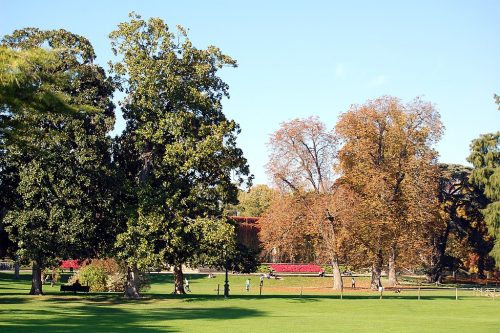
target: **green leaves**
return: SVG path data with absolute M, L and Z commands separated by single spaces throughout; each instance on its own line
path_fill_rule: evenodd
M 113 125 L 112 82 L 107 79 L 103 69 L 92 64 L 95 55 L 89 42 L 84 38 L 62 30 L 44 31 L 28 28 L 6 36 L 0 49 L 1 66 L 0 71 L 0 109 L 4 133 L 2 162 L 6 165 L 15 183 L 16 201 L 9 206 L 6 219 L 11 238 L 17 243 L 19 250 L 26 260 L 34 260 L 43 266 L 59 258 L 95 256 L 101 255 L 112 236 L 112 214 L 111 209 L 112 195 L 109 148 L 110 140 L 106 135 Z M 49 50 L 39 48 L 42 44 L 53 48 Z
M 491 234 L 497 238 L 494 249 L 492 253 L 496 260 L 500 260 L 500 242 L 497 240 L 500 235 L 500 144 L 500 132 L 481 135 L 478 139 L 473 140 L 471 144 L 471 153 L 467 160 L 475 166 L 470 178 L 472 183 L 476 185 L 483 190 L 486 197 L 491 201 L 482 212 Z
M 118 156 L 129 156 L 120 164 L 126 171 L 131 197 L 136 198 L 129 201 L 127 230 L 119 237 L 119 244 L 123 256 L 140 263 L 159 261 L 172 265 L 200 261 L 200 254 L 208 255 L 217 244 L 223 244 L 222 236 L 233 237 L 234 231 L 223 222 L 219 222 L 224 202 L 236 202 L 237 187 L 249 173 L 248 166 L 241 150 L 236 147 L 236 138 L 239 128 L 235 122 L 227 119 L 222 111 L 222 99 L 228 95 L 228 87 L 216 73 L 222 66 L 236 66 L 236 62 L 213 46 L 203 50 L 195 48 L 189 39 L 185 29 L 178 27 L 178 33 L 172 33 L 162 19 L 154 18 L 145 21 L 137 14 L 131 13 L 129 22 L 122 23 L 110 35 L 114 52 L 119 58 L 119 62 L 111 64 L 112 71 L 128 95 L 121 104 L 128 128 L 118 141 L 128 143 L 119 147 Z M 141 244 L 137 249 L 127 243 L 134 239 L 133 244 Z M 217 232 L 209 228 L 217 224 Z M 234 174 L 237 184 L 232 184 Z M 143 245 L 150 250 L 142 251 Z

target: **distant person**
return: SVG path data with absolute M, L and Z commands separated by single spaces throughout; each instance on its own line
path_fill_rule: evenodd
M 80 288 L 81 286 L 81 285 L 78 279 L 73 283 L 74 288 L 75 287 Z
M 318 276 L 320 277 L 324 277 L 325 276 L 325 272 L 324 271 L 320 271 L 322 272 L 319 272 Z
M 262 275 L 260 277 L 260 286 L 262 287 L 264 283 L 264 279 L 265 277 L 266 276 Z
M 250 285 L 250 280 L 249 277 L 246 281 L 246 285 L 245 285 L 247 293 L 248 291 L 249 293 Z
M 354 277 L 352 277 L 351 282 L 351 288 L 354 289 L 356 288 L 356 283 Z
M 191 292 L 188 279 L 186 278 L 185 277 L 184 284 L 184 288 L 186 291 Z

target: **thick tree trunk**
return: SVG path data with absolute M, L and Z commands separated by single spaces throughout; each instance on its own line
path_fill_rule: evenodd
M 395 287 L 398 283 L 396 273 L 396 250 L 392 249 L 389 256 L 388 267 L 388 285 L 391 287 Z
M 174 278 L 175 288 L 174 293 L 177 294 L 185 294 L 184 285 L 184 278 L 181 265 L 177 265 L 179 266 L 174 266 Z
M 343 282 L 341 273 L 337 258 L 335 257 L 333 258 L 332 259 L 332 263 L 333 283 L 333 289 L 339 291 L 343 290 Z
M 17 279 L 19 278 L 20 268 L 19 260 L 19 256 L 17 255 L 15 255 L 14 268 L 14 278 Z
M 443 233 L 436 242 L 434 258 L 433 258 L 429 272 L 427 274 L 427 282 L 434 283 L 441 283 L 443 278 L 443 261 L 445 254 L 448 239 L 451 227 L 449 223 L 448 223 Z
M 29 293 L 31 295 L 43 295 L 42 284 L 42 275 L 41 277 L 42 270 L 38 263 L 39 262 L 34 261 L 32 265 L 32 284 L 31 289 Z
M 375 290 L 379 290 L 377 289 L 382 286 L 381 281 L 381 271 L 383 262 L 382 253 L 383 252 L 379 251 L 376 256 L 374 261 L 372 265 L 371 284 L 371 289 Z
M 136 266 L 131 266 L 133 267 L 128 267 L 127 280 L 125 285 L 124 294 L 125 297 L 130 298 L 136 299 L 140 298 L 139 289 L 139 271 Z

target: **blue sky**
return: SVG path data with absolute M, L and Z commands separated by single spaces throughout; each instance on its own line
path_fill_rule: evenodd
M 267 144 L 269 135 L 278 128 L 280 123 L 294 118 L 318 115 L 329 127 L 333 127 L 340 113 L 347 111 L 351 104 L 359 104 L 382 95 L 392 95 L 408 101 L 419 95 L 435 104 L 447 130 L 437 147 L 442 162 L 466 164 L 470 141 L 481 134 L 500 130 L 500 114 L 493 100 L 493 93 L 500 94 L 500 1 L 384 1 L 179 1 L 94 1 L 26 1 L 0 0 L 0 35 L 11 33 L 15 29 L 31 26 L 43 29 L 65 29 L 85 36 L 92 42 L 98 56 L 97 62 L 104 66 L 112 57 L 108 35 L 119 23 L 127 20 L 129 11 L 135 11 L 145 17 L 161 17 L 171 27 L 180 24 L 189 29 L 190 38 L 199 49 L 213 43 L 238 61 L 239 68 L 225 70 L 220 74 L 230 86 L 231 99 L 223 101 L 226 115 L 240 123 L 242 131 L 238 142 L 249 161 L 256 183 L 268 183 L 264 167 L 268 157 Z M 115 133 L 123 129 L 123 120 L 118 116 Z

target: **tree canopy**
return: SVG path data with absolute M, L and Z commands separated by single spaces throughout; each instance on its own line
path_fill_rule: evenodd
M 488 228 L 492 235 L 499 239 L 500 235 L 500 132 L 481 135 L 478 139 L 473 140 L 471 144 L 471 153 L 467 160 L 472 164 L 474 168 L 471 174 L 471 181 L 479 187 L 490 201 L 483 211 Z M 500 259 L 500 242 L 496 241 L 492 254 L 498 262 Z
M 424 246 L 423 226 L 433 220 L 437 205 L 437 180 L 436 151 L 431 147 L 441 137 L 442 127 L 439 115 L 431 104 L 418 99 L 404 105 L 399 99 L 386 96 L 359 106 L 355 105 L 347 112 L 342 114 L 336 128 L 336 132 L 342 143 L 339 153 L 339 171 L 341 175 L 340 182 L 348 186 L 358 197 L 356 209 L 362 217 L 354 235 L 368 250 L 373 261 L 372 278 L 372 287 L 377 289 L 380 285 L 379 275 L 386 256 L 389 260 L 390 283 L 395 284 L 395 262 L 398 255 L 415 254 Z
M 90 44 L 85 38 L 63 30 L 45 31 L 28 28 L 4 37 L 1 49 L 7 60 L 7 79 L 1 88 L 2 97 L 3 161 L 17 196 L 4 219 L 11 238 L 14 242 L 22 259 L 33 261 L 33 286 L 31 292 L 35 294 L 41 293 L 40 270 L 59 258 L 97 256 L 103 252 L 111 236 L 112 216 L 110 204 L 110 139 L 105 135 L 111 130 L 114 121 L 113 106 L 111 99 L 114 88 L 101 68 L 92 64 L 94 54 Z M 50 52 L 39 48 L 47 45 L 51 47 Z
M 223 203 L 236 203 L 238 186 L 244 182 L 249 173 L 249 168 L 241 150 L 236 145 L 236 137 L 240 130 L 238 124 L 226 118 L 222 110 L 222 98 L 229 97 L 228 86 L 216 73 L 224 67 L 236 67 L 236 61 L 224 54 L 216 46 L 210 46 L 206 49 L 197 49 L 188 38 L 185 29 L 178 27 L 177 33 L 171 32 L 168 26 L 159 18 L 152 18 L 146 21 L 132 12 L 129 22 L 122 23 L 110 34 L 113 50 L 120 60 L 112 64 L 112 70 L 127 95 L 120 105 L 127 123 L 126 129 L 118 141 L 118 149 L 126 147 L 133 150 L 120 166 L 128 171 L 130 190 L 136 199 L 128 209 L 126 231 L 119 237 L 119 246 L 123 247 L 127 244 L 145 244 L 141 247 L 127 246 L 127 251 L 121 252 L 131 266 L 140 266 L 155 261 L 174 266 L 176 274 L 176 292 L 183 292 L 182 265 L 193 261 L 202 248 L 197 232 L 204 229 L 192 226 L 215 218 L 222 219 Z M 131 296 L 136 297 L 138 293 L 132 292 Z M 133 241 L 138 236 L 138 242 Z

